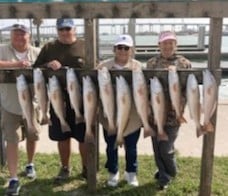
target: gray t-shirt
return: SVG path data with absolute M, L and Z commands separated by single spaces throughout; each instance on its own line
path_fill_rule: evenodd
M 17 93 L 16 84 L 14 83 L 0 83 L 0 89 L 1 107 L 3 108 L 7 111 L 21 116 L 22 112 L 18 99 L 18 95 Z M 0 48 L 0 60 L 11 61 L 16 61 L 20 60 L 18 56 L 18 55 L 15 54 L 15 51 L 11 45 L 1 45 Z M 28 52 L 26 57 L 25 58 L 33 64 L 35 61 L 39 53 L 40 49 L 32 46 L 29 46 Z

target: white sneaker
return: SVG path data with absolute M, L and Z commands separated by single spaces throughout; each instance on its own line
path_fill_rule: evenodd
M 107 184 L 108 186 L 115 187 L 118 185 L 119 177 L 119 172 L 115 173 L 117 174 L 109 173 L 109 178 Z
M 127 181 L 130 186 L 134 186 L 135 187 L 139 186 L 139 185 L 136 174 L 135 172 L 126 172 L 126 170 L 124 175 L 125 177 L 126 182 Z

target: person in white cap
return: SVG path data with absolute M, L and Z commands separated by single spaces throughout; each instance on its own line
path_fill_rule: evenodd
M 134 186 L 138 186 L 137 173 L 137 169 L 138 165 L 137 160 L 137 144 L 140 134 L 140 130 L 142 123 L 140 117 L 138 116 L 134 102 L 133 101 L 130 113 L 129 120 L 124 132 L 126 136 L 124 138 L 124 146 L 126 153 L 125 157 L 126 161 L 125 175 L 125 179 L 129 185 Z M 97 69 L 101 69 L 102 67 L 106 67 L 109 69 L 116 69 L 120 70 L 122 69 L 131 70 L 134 68 L 143 66 L 140 62 L 132 58 L 134 50 L 133 41 L 131 35 L 119 35 L 116 40 L 113 47 L 114 57 L 100 63 L 97 67 Z M 104 137 L 105 141 L 107 145 L 106 151 L 107 159 L 105 166 L 108 170 L 109 176 L 107 183 L 108 186 L 116 187 L 119 181 L 118 158 L 118 148 L 116 148 L 116 140 L 117 134 L 112 135 L 108 135 L 107 131 L 108 127 L 107 119 L 101 113 L 100 117 L 100 121 L 103 127 Z
M 6 141 L 6 153 L 7 163 L 9 171 L 10 176 L 9 185 L 7 190 L 7 194 L 11 195 L 15 195 L 19 194 L 20 187 L 19 182 L 17 175 L 18 161 L 18 143 L 23 140 L 25 135 L 27 137 L 26 144 L 28 163 L 25 168 L 26 176 L 33 179 L 36 177 L 36 174 L 33 162 L 36 146 L 37 141 L 39 137 L 37 133 L 31 134 L 27 134 L 26 125 L 23 120 L 21 107 L 20 107 L 15 83 L 5 83 L 0 85 L 1 109 L 1 125 L 4 137 Z M 0 48 L 0 68 L 29 68 L 35 61 L 39 53 L 40 49 L 30 45 L 30 33 L 28 27 L 24 24 L 19 23 L 11 26 L 10 31 L 11 44 L 1 45 Z
M 164 128 L 168 136 L 168 141 L 158 141 L 156 137 L 152 137 L 153 149 L 154 151 L 155 161 L 158 168 L 158 171 L 155 172 L 154 177 L 158 181 L 159 187 L 162 190 L 168 187 L 168 184 L 171 180 L 171 178 L 176 176 L 177 172 L 176 160 L 175 155 L 174 143 L 177 137 L 180 124 L 176 117 L 176 114 L 171 104 L 170 99 L 167 99 L 167 118 L 165 123 Z M 191 68 L 191 65 L 190 61 L 181 55 L 176 55 L 177 41 L 176 34 L 171 31 L 164 31 L 160 33 L 158 43 L 160 50 L 160 54 L 152 58 L 147 61 L 147 69 L 159 69 L 163 68 L 168 70 L 169 69 L 180 69 Z M 182 89 L 182 94 L 183 106 L 186 102 L 184 89 Z M 157 127 L 154 124 L 155 131 Z

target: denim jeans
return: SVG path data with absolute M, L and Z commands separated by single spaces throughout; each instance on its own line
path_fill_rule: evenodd
M 126 168 L 124 169 L 128 172 L 137 172 L 137 144 L 140 134 L 140 129 L 137 129 L 136 131 L 129 135 L 125 137 L 124 138 L 124 146 L 126 153 L 125 159 L 126 163 Z M 106 130 L 104 130 L 104 138 L 107 145 L 106 150 L 107 160 L 105 166 L 108 170 L 109 172 L 114 174 L 118 172 L 118 148 L 116 148 L 116 139 L 117 135 L 114 135 L 108 136 Z
M 153 148 L 154 152 L 155 161 L 158 168 L 159 176 L 158 181 L 160 185 L 166 185 L 171 179 L 171 177 L 175 177 L 177 172 L 174 143 L 177 137 L 178 133 L 179 127 L 166 127 L 164 128 L 168 136 L 169 140 L 167 141 L 159 141 L 158 142 L 157 137 L 152 137 Z

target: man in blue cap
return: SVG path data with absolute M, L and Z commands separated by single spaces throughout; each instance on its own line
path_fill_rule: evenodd
M 85 45 L 84 40 L 76 38 L 76 31 L 73 19 L 67 18 L 59 18 L 56 22 L 57 31 L 58 35 L 58 39 L 54 41 L 47 43 L 42 49 L 35 63 L 34 67 L 43 67 L 50 68 L 53 70 L 57 70 L 64 66 L 68 66 L 78 68 L 82 68 L 85 63 Z M 75 114 L 73 109 L 71 108 L 69 98 L 67 91 L 62 88 L 66 105 L 66 120 L 70 127 L 72 131 L 63 133 L 61 129 L 60 122 L 53 109 L 52 104 L 50 108 L 51 124 L 49 127 L 49 136 L 51 140 L 58 142 L 58 149 L 60 157 L 61 165 L 60 171 L 55 180 L 57 183 L 68 178 L 70 174 L 70 151 L 71 153 L 70 139 L 72 138 L 76 139 L 79 143 L 79 150 L 81 155 L 83 168 L 82 175 L 84 177 L 86 177 L 86 145 L 84 144 L 85 128 L 85 123 L 75 123 Z

